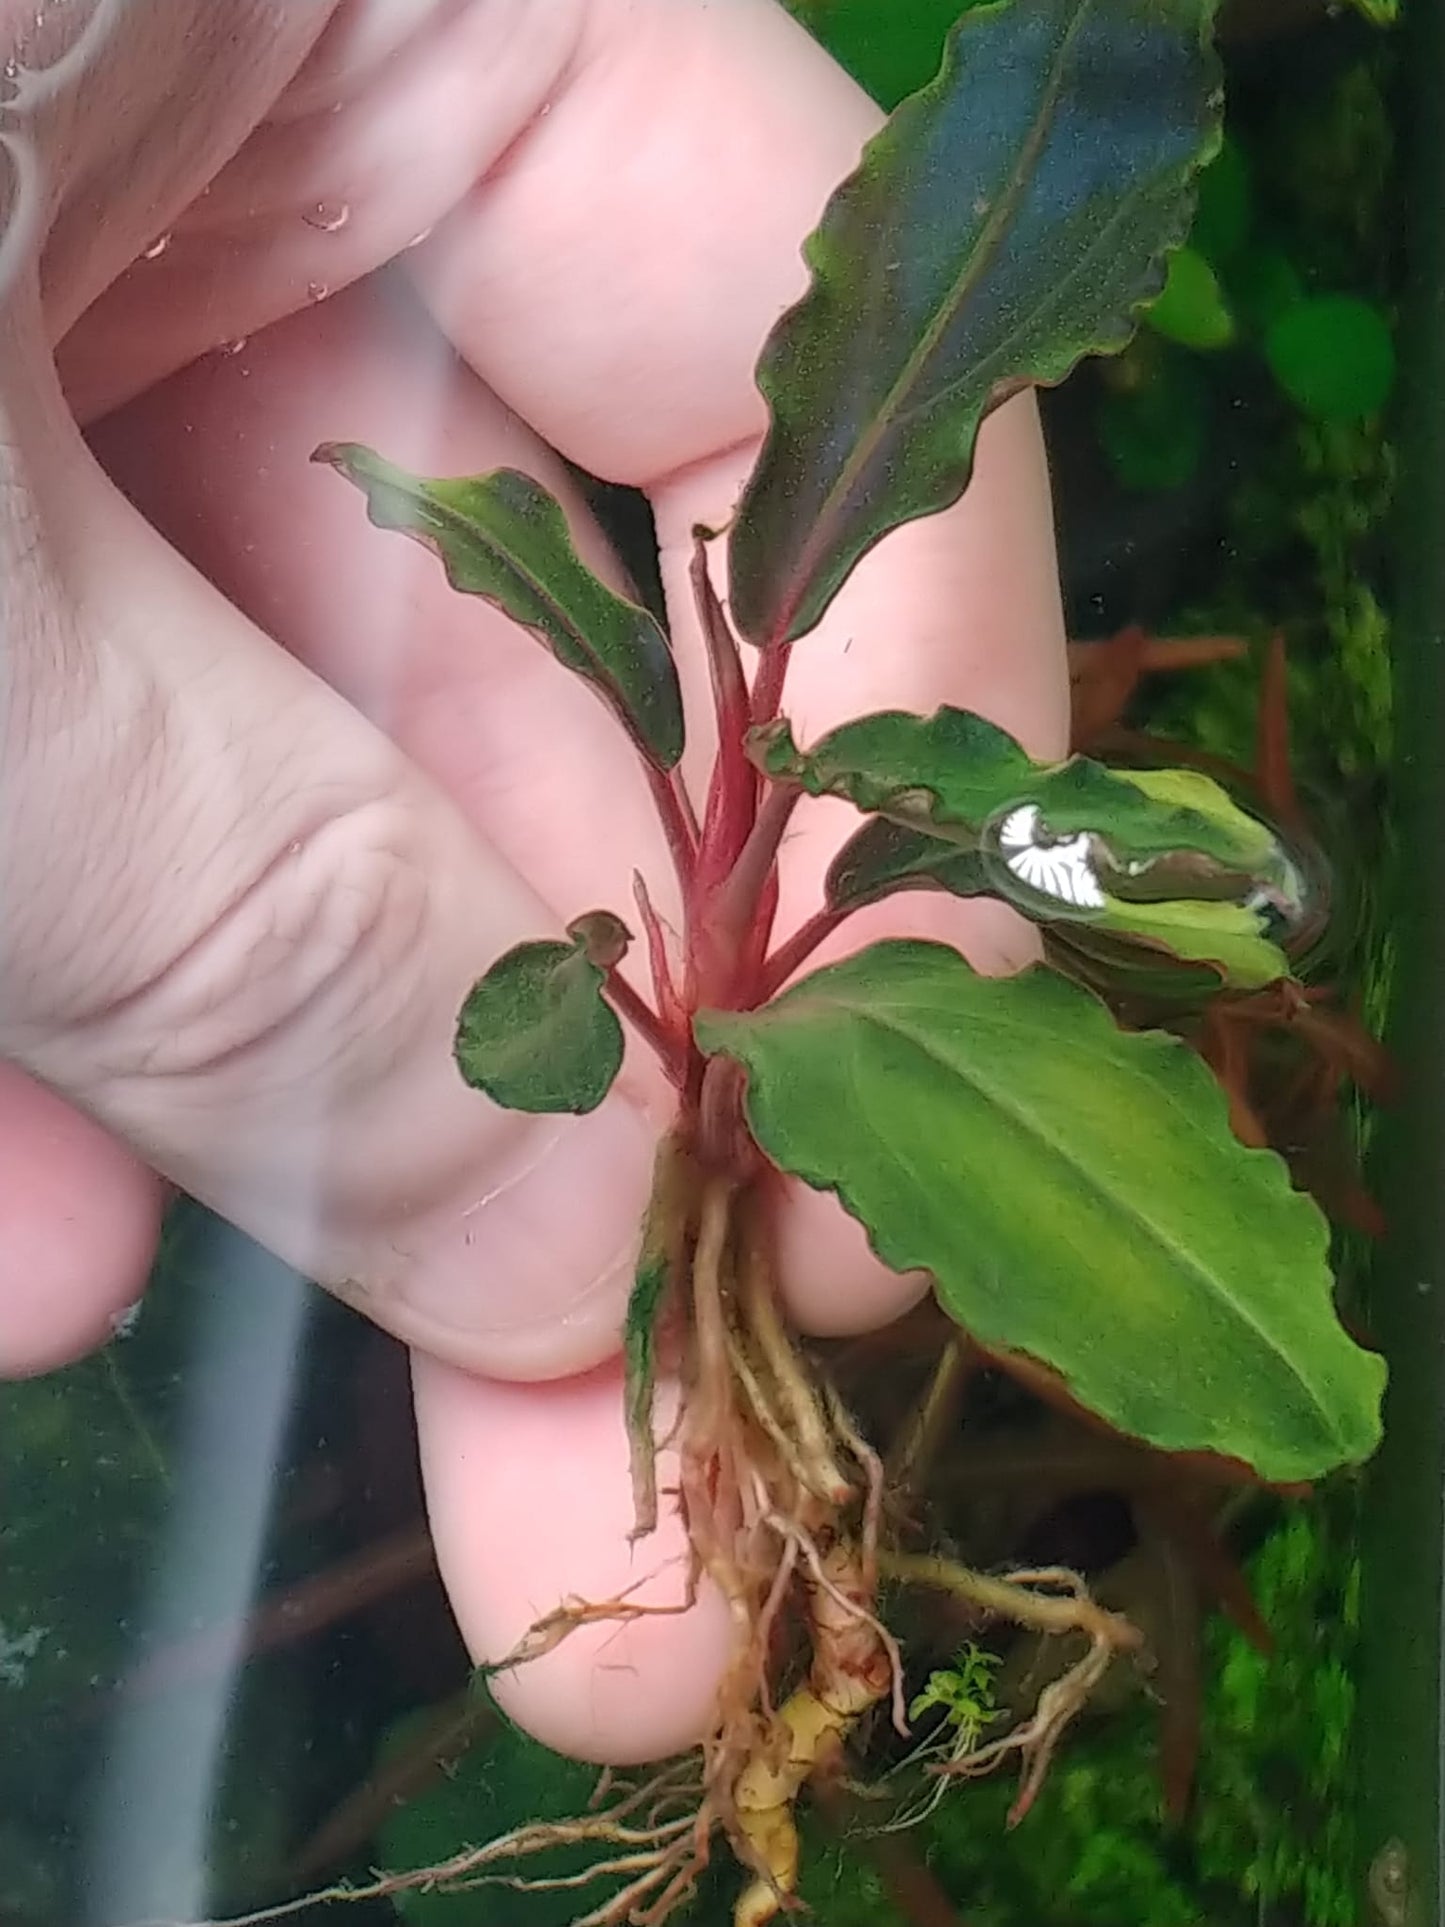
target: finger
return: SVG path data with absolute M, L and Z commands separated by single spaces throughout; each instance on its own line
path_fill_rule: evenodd
M 4 64 L 5 125 L 0 131 L 0 205 L 6 213 L 0 256 L 0 296 L 9 290 L 44 243 L 47 320 L 58 337 L 205 186 L 240 146 L 305 59 L 339 0 L 249 0 L 243 5 L 216 6 L 209 0 L 93 0 L 92 5 L 33 7 L 5 0 L 0 5 L 0 60 Z
M 266 117 L 224 167 L 193 183 L 183 202 L 169 194 L 165 219 L 150 211 L 127 229 L 111 207 L 105 232 L 130 232 L 129 251 L 116 258 L 102 299 L 92 273 L 85 281 L 90 307 L 70 330 L 59 357 L 73 407 L 85 422 L 135 396 L 216 345 L 245 337 L 366 276 L 426 231 L 504 156 L 519 132 L 545 105 L 574 52 L 585 0 L 409 0 L 346 0 L 281 98 L 276 87 L 262 102 Z M 155 114 L 141 149 L 147 162 L 168 162 L 176 131 L 229 105 L 213 98 L 215 75 L 189 52 L 197 37 L 198 0 L 166 0 L 179 27 L 165 51 L 175 66 L 165 109 Z M 279 19 L 333 9 L 336 0 L 227 8 L 233 72 L 249 79 Z M 78 280 L 80 263 L 56 261 L 63 281 Z M 81 310 L 70 299 L 55 311 L 67 326 Z M 124 184 L 131 170 L 112 167 L 106 176 Z
M 545 647 L 483 599 L 453 591 L 433 554 L 368 524 L 361 494 L 309 456 L 321 441 L 358 440 L 422 474 L 467 474 L 507 465 L 523 468 L 562 500 L 584 561 L 617 587 L 626 588 L 620 568 L 565 466 L 461 364 L 402 276 L 385 272 L 260 334 L 235 356 L 206 358 L 94 428 L 89 440 L 109 472 L 151 523 L 246 614 L 342 694 L 442 785 L 494 847 L 564 922 L 599 907 L 631 917 L 633 870 L 643 868 L 665 913 L 676 911 L 667 855 L 636 752 L 592 689 L 553 659 Z
M 582 1119 L 519 1119 L 464 1088 L 450 1060 L 454 1015 L 471 981 L 507 944 L 548 930 L 548 910 L 383 737 L 192 573 L 103 479 L 74 434 L 41 351 L 35 312 L 0 348 L 5 463 L 0 566 L 12 591 L 0 888 L 10 909 L 0 965 L 0 1047 L 139 1149 L 165 1174 L 406 1339 L 476 1368 L 539 1374 L 585 1366 L 613 1349 L 652 1155 L 647 1125 L 623 1103 Z M 505 1249 L 478 1247 L 475 1220 L 484 1202 L 506 1195 Z
M 545 1387 L 480 1381 L 416 1354 L 413 1377 L 429 1513 L 445 1583 L 468 1648 L 481 1664 L 509 1653 L 535 1622 L 569 1599 L 674 1608 L 687 1597 L 688 1541 L 679 1508 L 664 1502 L 656 1531 L 633 1545 L 628 1537 L 634 1522 L 619 1370 L 616 1365 Z M 715 1692 L 729 1649 L 728 1615 L 718 1594 L 704 1583 L 691 1610 L 583 1627 L 546 1656 L 494 1678 L 493 1689 L 504 1709 L 546 1744 L 578 1757 L 622 1765 L 663 1757 L 692 1746 L 711 1724 Z M 663 1492 L 677 1482 L 676 1454 L 664 1449 L 657 1465 Z
M 0 1061 L 0 1355 L 0 1378 L 22 1377 L 67 1363 L 110 1338 L 122 1313 L 140 1298 L 155 1252 L 163 1206 L 163 1188 L 159 1180 L 113 1138 L 49 1090 Z
M 770 0 L 740 0 L 725 8 L 666 0 L 599 1 L 567 87 L 512 151 L 506 171 L 486 181 L 406 264 L 467 361 L 554 444 L 598 473 L 647 487 L 653 498 L 680 667 L 696 719 L 707 678 L 685 579 L 693 526 L 726 524 L 766 423 L 751 371 L 768 328 L 805 284 L 799 244 L 880 118 L 865 98 Z M 1068 689 L 1046 470 L 1033 402 L 1021 397 L 984 426 L 971 490 L 949 513 L 901 529 L 865 559 L 821 626 L 797 648 L 785 703 L 805 741 L 848 716 L 892 705 L 927 711 L 945 700 L 979 710 L 1013 731 L 1038 756 L 1066 749 Z M 886 1320 L 924 1288 L 886 1272 L 830 1202 L 803 1198 L 784 1226 L 785 1270 L 797 1317 L 827 1330 L 859 1329 Z M 918 897 L 879 907 L 850 922 L 830 948 L 835 955 L 883 933 L 928 935 L 959 944 L 980 969 L 1011 969 L 1037 955 L 1031 932 L 1001 906 Z M 843 804 L 808 804 L 783 852 L 783 933 L 819 902 L 826 865 L 857 819 Z M 694 729 L 689 768 L 695 774 L 711 747 L 705 720 Z

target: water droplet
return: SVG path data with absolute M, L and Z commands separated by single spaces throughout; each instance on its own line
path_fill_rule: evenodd
M 406 244 L 406 248 L 410 249 L 419 246 L 429 238 L 434 230 L 433 226 L 429 226 L 416 233 Z
M 307 299 L 314 303 L 318 303 L 326 299 L 330 293 L 329 284 L 317 281 L 310 281 L 307 285 Z
M 171 232 L 165 232 L 156 238 L 148 247 L 143 250 L 143 259 L 150 261 L 158 259 L 167 251 L 173 238 Z
M 339 231 L 347 225 L 351 216 L 349 203 L 334 203 L 319 201 L 302 215 L 303 220 L 310 226 L 320 231 L 329 233 Z
M 233 357 L 240 354 L 248 344 L 249 337 L 243 336 L 222 344 L 220 352 L 227 357 Z

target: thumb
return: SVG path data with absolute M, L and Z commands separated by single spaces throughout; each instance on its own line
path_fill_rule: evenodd
M 464 1088 L 450 1061 L 454 1016 L 470 984 L 504 948 L 555 923 L 524 883 L 380 732 L 246 620 L 153 532 L 97 469 L 68 416 L 32 303 L 15 302 L 0 322 L 0 560 L 8 677 L 0 686 L 0 902 L 0 1051 L 124 1138 L 156 1168 L 408 1342 L 469 1369 L 533 1377 L 587 1366 L 615 1347 L 632 1236 L 648 1183 L 652 1139 L 640 1116 L 620 1100 L 583 1119 L 518 1118 Z M 504 1190 L 510 1250 L 473 1243 L 475 1212 Z

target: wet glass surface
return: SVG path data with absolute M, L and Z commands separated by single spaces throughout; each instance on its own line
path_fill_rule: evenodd
M 67 1371 L 0 1391 L 0 1927 L 123 1927 L 218 1918 L 387 1865 L 418 1865 L 538 1812 L 570 1810 L 585 1783 L 509 1733 L 474 1694 L 426 1543 L 402 1352 L 198 1208 L 175 1212 L 146 1304 L 101 1353 Z M 1151 673 L 1090 741 L 1140 755 L 1139 733 L 1184 742 L 1253 773 L 1268 640 L 1286 639 L 1292 776 L 1333 878 L 1333 926 L 1311 969 L 1374 1029 L 1386 1022 L 1393 974 L 1392 607 L 1387 567 L 1397 469 L 1370 316 L 1391 326 L 1400 290 L 1399 41 L 1357 17 L 1241 7 L 1230 47 L 1230 139 L 1196 235 L 1235 314 L 1235 341 L 1205 352 L 1147 329 L 1118 363 L 1086 369 L 1045 404 L 1081 704 L 1113 638 L 1139 626 L 1157 646 Z M 1142 1690 L 1118 1691 L 1076 1735 L 1026 1825 L 1005 1831 L 1011 1787 L 982 1785 L 929 1822 L 912 1846 L 969 1927 L 1425 1927 L 1395 1905 L 1401 1874 L 1375 1821 L 1360 1830 L 1360 1484 L 1343 1478 L 1304 1500 L 1159 1482 L 1156 1468 L 985 1374 L 939 1503 L 942 1528 L 974 1560 L 1072 1564 L 1152 1629 L 1158 1669 Z M 1287 1112 L 1298 1173 L 1335 1207 L 1347 1315 L 1360 1320 L 1380 1222 L 1357 1165 L 1377 1129 L 1368 1101 L 1328 1097 Z M 804 1893 L 831 1927 L 922 1927 L 877 1852 L 821 1824 L 812 1835 Z M 549 1927 L 578 1911 L 567 1894 L 520 1897 L 505 1890 L 308 1910 L 305 1919 Z M 1302 294 L 1356 304 L 1317 317 L 1322 336 L 1278 336 L 1278 305 Z M 1246 651 L 1171 674 L 1167 644 L 1201 636 L 1243 640 Z M 1260 1107 L 1285 1112 L 1293 1059 L 1259 1066 Z M 599 498 L 624 548 L 639 538 L 637 504 Z M 878 45 L 854 22 L 840 49 L 862 70 Z M 698 1921 L 726 1919 L 722 1888 L 699 1901 Z

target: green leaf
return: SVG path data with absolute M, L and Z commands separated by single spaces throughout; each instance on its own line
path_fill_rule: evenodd
M 1178 958 L 1210 963 L 1232 987 L 1252 988 L 1289 974 L 1289 963 L 1271 935 L 1302 923 L 1305 912 L 1303 878 L 1272 829 L 1240 809 L 1218 784 L 1194 771 L 1112 770 L 1077 756 L 1057 765 L 1036 764 L 1007 733 L 970 712 L 944 707 L 928 718 L 887 711 L 842 726 L 806 753 L 798 750 L 784 721 L 752 734 L 749 751 L 766 775 L 800 783 L 810 794 L 842 796 L 891 825 L 891 834 L 870 824 L 843 848 L 828 875 L 828 900 L 834 908 L 852 909 L 902 888 L 935 887 L 963 896 L 990 894 L 1006 899 L 1039 924 L 1086 926 Z
M 625 1044 L 619 1019 L 601 995 L 607 971 L 620 961 L 630 939 L 624 926 L 608 913 L 597 911 L 569 926 L 570 941 L 546 940 L 524 943 L 505 953 L 475 985 L 461 1008 L 453 1052 L 464 1079 L 506 1108 L 532 1113 L 588 1113 L 603 1101 L 621 1066 Z
M 1145 311 L 1145 319 L 1156 332 L 1186 347 L 1207 352 L 1225 347 L 1235 338 L 1235 324 L 1215 273 L 1205 256 L 1189 247 L 1181 247 L 1170 257 L 1164 290 Z
M 485 1842 L 517 1829 L 585 1814 L 595 1791 L 598 1769 L 560 1755 L 516 1729 L 498 1712 L 495 1723 L 458 1757 L 444 1758 L 443 1770 L 425 1779 L 406 1795 L 387 1802 L 379 1827 L 379 1859 L 389 1870 L 408 1871 L 451 1863 L 464 1841 Z M 520 1927 L 569 1927 L 579 1912 L 576 1889 L 568 1886 L 528 1894 L 522 1903 L 489 1902 L 484 1895 L 443 1882 L 400 1888 L 391 1901 L 406 1927 L 495 1927 L 511 1919 Z M 563 1881 L 580 1876 L 598 1857 L 595 1848 L 581 1842 L 498 1865 L 496 1872 Z M 379 1751 L 378 1767 L 383 1774 L 394 1761 L 415 1760 L 418 1743 L 436 1723 L 434 1712 L 406 1715 L 387 1731 Z M 514 1546 L 502 1539 L 487 1549 L 498 1562 L 514 1557 Z M 600 1882 L 593 1899 L 608 1891 Z
M 366 494 L 369 518 L 376 527 L 404 532 L 438 554 L 453 588 L 483 597 L 533 632 L 562 664 L 592 684 L 648 759 L 664 771 L 675 767 L 684 747 L 684 726 L 679 681 L 667 638 L 649 612 L 611 591 L 578 558 L 563 511 L 555 498 L 528 476 L 511 468 L 469 478 L 425 479 L 407 472 L 359 444 L 329 443 L 316 449 L 311 460 L 333 466 Z
M 624 1320 L 624 1409 L 634 1507 L 634 1524 L 629 1537 L 635 1540 L 653 1531 L 657 1523 L 656 1443 L 653 1424 L 658 1328 L 680 1260 L 694 1194 L 691 1167 L 676 1137 L 668 1136 L 659 1145 L 638 1263 Z
M 748 1125 L 770 1159 L 816 1188 L 835 1192 L 890 1267 L 930 1271 L 945 1309 L 986 1347 L 1027 1354 L 1060 1372 L 1076 1399 L 1119 1429 L 1167 1450 L 1204 1450 L 1250 1463 L 1268 1481 L 1306 1480 L 1369 1456 L 1378 1439 L 1383 1364 L 1351 1343 L 1333 1314 L 1326 1222 L 1272 1152 L 1246 1149 L 1230 1134 L 1223 1092 L 1189 1048 L 1162 1033 L 1122 1033 L 1094 997 L 1042 967 L 1008 980 L 979 977 L 946 945 L 886 942 L 815 974 L 759 1011 L 701 1013 L 694 1027 L 703 1050 L 729 1054 L 746 1068 Z
M 895 525 L 948 507 L 968 484 L 978 426 L 989 408 L 1023 385 L 1059 382 L 1082 356 L 1121 348 L 1139 307 L 1161 288 L 1165 251 L 1185 238 L 1195 171 L 1217 137 L 1219 74 L 1209 43 L 1210 0 L 1022 0 L 973 9 L 955 27 L 941 74 L 899 109 L 836 194 L 806 249 L 812 286 L 772 333 L 757 371 L 772 425 L 730 534 L 731 611 L 744 636 L 761 645 L 810 631 L 859 558 Z
M 1248 240 L 1253 223 L 1254 192 L 1249 164 L 1237 140 L 1226 132 L 1215 156 L 1199 175 L 1197 207 L 1190 238 L 1193 246 L 1215 266 L 1236 256 Z
M 1265 337 L 1265 354 L 1276 377 L 1296 405 L 1309 414 L 1328 421 L 1360 421 L 1377 413 L 1386 404 L 1394 383 L 1396 362 L 1393 335 L 1388 320 L 1375 305 L 1350 295 L 1323 295 L 1303 299 L 1277 317 Z
M 629 1295 L 624 1326 L 625 1419 L 629 1442 L 635 1522 L 629 1537 L 640 1538 L 654 1530 L 657 1522 L 657 1491 L 653 1421 L 656 1368 L 655 1326 L 669 1285 L 670 1268 L 665 1254 L 644 1251 Z
M 835 59 L 888 111 L 934 77 L 939 67 L 946 36 L 964 10 L 963 0 L 862 0 L 787 0 L 788 5 Z

